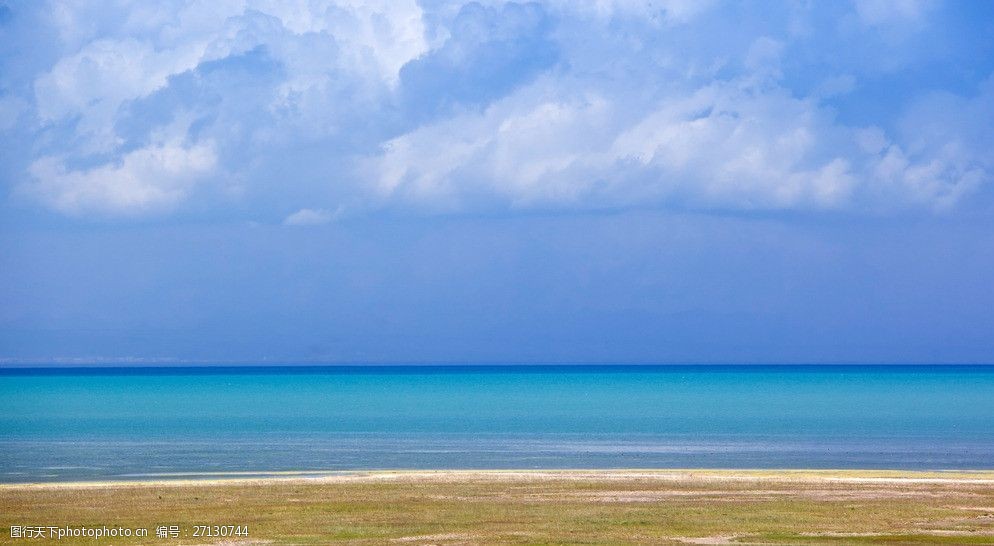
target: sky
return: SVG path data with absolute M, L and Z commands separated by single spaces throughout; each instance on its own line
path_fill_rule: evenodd
M 543 2 L 240 0 L 64 2 L 0 0 L 0 363 L 994 363 L 994 3 L 911 0 L 724 2 L 701 0 L 551 0 Z

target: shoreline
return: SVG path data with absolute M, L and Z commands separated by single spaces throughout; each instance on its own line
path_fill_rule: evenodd
M 22 482 L 0 483 L 0 492 L 7 490 L 81 489 L 213 486 L 247 486 L 277 484 L 328 484 L 392 482 L 427 482 L 444 483 L 454 481 L 504 481 L 513 480 L 533 482 L 554 481 L 592 481 L 647 480 L 660 482 L 697 481 L 759 482 L 765 481 L 809 483 L 866 484 L 961 484 L 994 485 L 994 470 L 881 470 L 859 469 L 751 469 L 633 468 L 629 469 L 437 469 L 357 470 L 328 471 L 316 470 L 261 472 L 252 471 L 175 473 L 145 476 L 135 479 L 85 480 L 54 482 Z
M 406 544 L 446 546 L 485 544 L 880 544 L 994 544 L 994 471 L 815 470 L 811 469 L 669 469 L 541 470 L 387 470 L 322 473 L 285 472 L 275 476 L 247 477 L 242 473 L 223 478 L 0 484 L 0 544 L 19 526 L 141 529 L 152 534 L 115 540 L 113 544 L 239 544 Z M 198 537 L 194 532 L 212 526 L 237 526 L 246 530 L 243 537 Z M 176 525 L 180 539 L 155 537 L 160 525 Z M 64 543 L 50 536 L 31 543 L 53 545 Z

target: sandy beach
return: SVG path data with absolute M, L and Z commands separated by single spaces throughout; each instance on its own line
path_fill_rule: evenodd
M 24 543 L 11 537 L 12 527 L 32 526 L 145 528 L 148 537 L 60 540 L 48 536 L 31 539 L 30 544 L 83 543 L 144 544 L 613 544 L 843 544 L 866 543 L 925 544 L 994 544 L 994 472 L 931 472 L 824 470 L 657 470 L 469 471 L 294 472 L 267 474 L 190 475 L 152 478 L 145 481 L 16 484 L 0 485 L 0 542 Z M 203 536 L 213 526 L 245 526 L 244 536 Z M 179 528 L 179 536 L 156 537 L 155 530 L 161 526 Z

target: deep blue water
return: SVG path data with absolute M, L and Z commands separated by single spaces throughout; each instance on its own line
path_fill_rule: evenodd
M 0 369 L 0 481 L 10 482 L 178 476 L 189 473 L 308 471 L 395 468 L 641 468 L 658 467 L 973 469 L 994 469 L 994 366 L 658 366 L 412 367 L 19 369 Z

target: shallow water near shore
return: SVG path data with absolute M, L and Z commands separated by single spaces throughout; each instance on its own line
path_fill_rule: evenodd
M 968 366 L 488 366 L 411 367 L 231 368 L 178 368 L 8 369 L 0 371 L 0 482 L 20 482 L 220 476 L 233 472 L 265 473 L 297 470 L 544 468 L 787 468 L 994 469 L 994 367 Z

